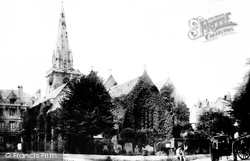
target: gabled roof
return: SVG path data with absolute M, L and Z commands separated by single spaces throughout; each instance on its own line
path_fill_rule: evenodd
M 114 86 L 110 88 L 109 93 L 112 98 L 119 97 L 123 95 L 126 95 L 130 93 L 139 81 L 139 80 L 143 79 L 144 80 L 150 84 L 154 84 L 151 79 L 148 75 L 146 71 L 144 71 L 143 75 L 127 82 L 123 84 Z
M 175 89 L 175 87 L 171 79 L 169 77 L 167 80 L 163 80 L 159 82 L 155 83 L 155 85 L 158 89 L 159 91 L 164 87 L 170 85 L 172 85 Z
M 51 99 L 55 99 L 56 97 L 60 95 L 60 94 L 67 84 L 64 84 L 60 86 L 50 93 L 44 97 L 37 100 L 32 106 L 33 107 L 34 107 L 46 101 Z
M 140 78 L 138 76 L 138 78 L 131 80 L 123 84 L 114 86 L 110 88 L 109 92 L 110 96 L 114 98 L 116 97 L 120 97 L 120 96 L 128 94 L 134 87 L 138 82 Z
M 8 98 L 16 96 L 18 99 L 20 98 L 19 91 L 17 90 L 6 90 L 0 89 L 0 93 L 3 99 L 4 100 L 8 99 Z M 30 100 L 32 96 L 24 92 L 23 93 L 23 98 L 22 100 L 17 100 L 19 103 L 20 101 L 25 103 L 29 101 Z
M 7 99 L 18 99 L 18 98 L 14 91 L 12 90 L 10 94 L 8 95 Z
M 105 88 L 108 90 L 113 86 L 117 85 L 117 83 L 113 76 L 111 74 L 109 77 L 104 83 Z
M 173 89 L 172 97 L 174 97 L 176 101 L 180 100 L 181 98 L 175 86 L 170 78 L 166 79 L 168 80 L 163 80 L 156 83 L 155 84 L 155 85 L 159 91 L 165 87 L 170 85 L 173 86 L 174 90 Z

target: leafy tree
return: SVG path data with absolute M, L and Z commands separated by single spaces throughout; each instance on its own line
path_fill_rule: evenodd
M 205 111 L 200 117 L 197 126 L 197 134 L 201 136 L 202 137 L 210 137 L 217 134 L 222 132 L 225 134 L 227 134 L 232 136 L 234 132 L 234 125 L 233 127 L 234 120 L 229 116 L 220 111 L 213 111 L 211 108 L 209 111 Z
M 232 104 L 233 111 L 232 112 L 239 126 L 239 131 L 242 132 L 250 132 L 249 124 L 248 124 L 250 121 L 250 98 L 250 71 L 245 75 L 244 80 L 244 81 L 238 88 L 233 101 Z
M 177 101 L 177 106 L 173 108 L 174 120 L 174 127 L 173 136 L 177 138 L 179 138 L 181 133 L 184 133 L 188 131 L 192 130 L 191 124 L 190 124 L 189 120 L 190 114 L 189 110 L 187 106 L 183 101 L 179 101 L 178 103 Z
M 101 79 L 98 77 L 96 72 L 91 71 L 89 75 L 85 76 L 85 75 L 78 77 L 73 78 L 66 86 L 65 95 L 62 100 L 61 105 L 62 111 L 61 115 L 62 120 L 61 122 L 63 127 L 65 131 L 65 135 L 67 139 L 68 143 L 77 144 L 81 139 L 88 138 L 93 138 L 93 136 L 102 133 L 107 129 L 113 127 L 113 119 L 111 111 L 113 107 L 110 95 L 106 90 L 103 84 Z
M 31 149 L 31 142 L 36 140 L 33 138 L 35 130 L 34 132 L 35 127 L 36 129 L 37 123 L 37 117 L 39 113 L 40 107 L 41 106 L 37 106 L 33 108 L 27 108 L 27 110 L 22 113 L 21 117 L 23 121 L 21 129 L 19 135 L 23 137 L 24 145 L 23 151 L 30 151 Z
M 161 95 L 163 98 L 167 108 L 166 109 L 170 112 L 172 121 L 171 122 L 173 127 L 172 132 L 171 131 L 173 137 L 178 138 L 179 138 L 181 133 L 183 133 L 188 130 L 192 129 L 189 120 L 190 113 L 189 110 L 184 102 L 179 100 L 176 100 L 174 96 L 174 89 L 175 91 L 173 84 L 169 84 L 165 86 L 160 90 Z

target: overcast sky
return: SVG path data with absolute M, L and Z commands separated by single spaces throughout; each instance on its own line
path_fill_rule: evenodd
M 199 100 L 207 99 L 212 102 L 229 92 L 234 95 L 236 88 L 242 81 L 248 67 L 245 66 L 247 59 L 250 55 L 250 8 L 250 1 L 210 0 L 174 0 L 168 1 L 126 0 L 94 0 L 88 1 L 78 0 L 64 0 L 63 4 L 65 13 L 70 49 L 72 49 L 75 69 L 79 69 L 83 73 L 87 75 L 93 65 L 95 70 L 105 80 L 110 74 L 109 69 L 112 69 L 112 74 L 119 84 L 142 75 L 144 69 L 143 65 L 146 64 L 146 68 L 149 75 L 154 82 L 166 80 L 170 77 L 180 94 L 190 108 Z M 0 0 L 0 76 L 0 89 L 17 89 L 17 85 L 22 85 L 26 93 L 32 95 L 40 88 L 44 94 L 46 89 L 45 73 L 52 67 L 52 54 L 55 49 L 60 12 L 62 6 L 60 0 Z M 188 23 L 190 19 L 201 17 L 205 19 L 229 12 L 231 13 L 230 18 L 232 22 L 237 23 L 232 34 L 221 36 L 214 40 L 206 41 L 204 37 L 193 41 L 187 36 L 190 29 Z

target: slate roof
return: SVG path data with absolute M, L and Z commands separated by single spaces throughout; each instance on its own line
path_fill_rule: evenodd
M 19 93 L 19 91 L 18 90 L 11 90 L 7 89 L 7 90 L 0 89 L 0 93 L 2 97 L 4 100 L 9 97 L 14 97 L 15 95 L 18 99 L 20 98 Z M 22 102 L 26 102 L 25 103 L 29 102 L 32 97 L 32 96 L 24 92 L 23 93 L 23 98 Z M 20 103 L 20 100 L 16 100 L 19 101 Z M 11 92 L 13 91 L 13 93 Z
M 170 78 L 169 78 L 166 80 L 160 81 L 156 83 L 155 84 L 155 85 L 160 92 L 162 88 L 166 86 L 171 85 L 173 86 L 174 90 L 172 94 L 172 97 L 174 97 L 176 101 L 180 100 L 181 98 L 175 86 Z
M 60 86 L 44 97 L 41 98 L 36 101 L 32 106 L 33 107 L 34 107 L 46 101 L 51 99 L 55 99 L 56 97 L 60 95 L 60 94 L 67 84 L 64 84 Z
M 134 87 L 138 82 L 140 78 L 139 76 L 138 78 L 131 80 L 123 84 L 114 86 L 110 88 L 109 92 L 110 96 L 114 98 L 116 97 L 120 97 L 120 96 L 128 94 Z
M 112 98 L 119 97 L 123 95 L 126 95 L 130 93 L 139 81 L 140 79 L 144 79 L 146 81 L 151 84 L 153 84 L 152 80 L 151 79 L 148 75 L 146 71 L 144 71 L 143 75 L 134 79 L 124 83 L 124 84 L 114 86 L 110 88 L 109 93 Z
M 104 80 L 104 85 L 107 90 L 108 90 L 113 86 L 117 85 L 118 84 L 112 75 L 110 75 L 108 79 L 105 81 Z

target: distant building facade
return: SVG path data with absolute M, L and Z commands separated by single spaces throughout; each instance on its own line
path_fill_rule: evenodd
M 20 127 L 22 123 L 22 119 L 21 117 L 23 112 L 34 103 L 35 99 L 35 98 L 24 92 L 23 93 L 23 88 L 22 86 L 18 86 L 18 90 L 0 90 L 0 151 L 9 151 L 16 150 L 17 146 L 17 143 L 20 143 L 21 141 L 19 134 Z
M 195 130 L 196 126 L 197 122 L 198 124 L 199 118 L 204 112 L 209 110 L 212 109 L 214 111 L 220 111 L 224 113 L 225 115 L 229 115 L 229 113 L 232 109 L 231 104 L 231 94 L 229 93 L 222 97 L 218 97 L 215 102 L 209 102 L 207 99 L 202 101 L 198 101 L 191 109 L 190 118 L 190 122 Z

